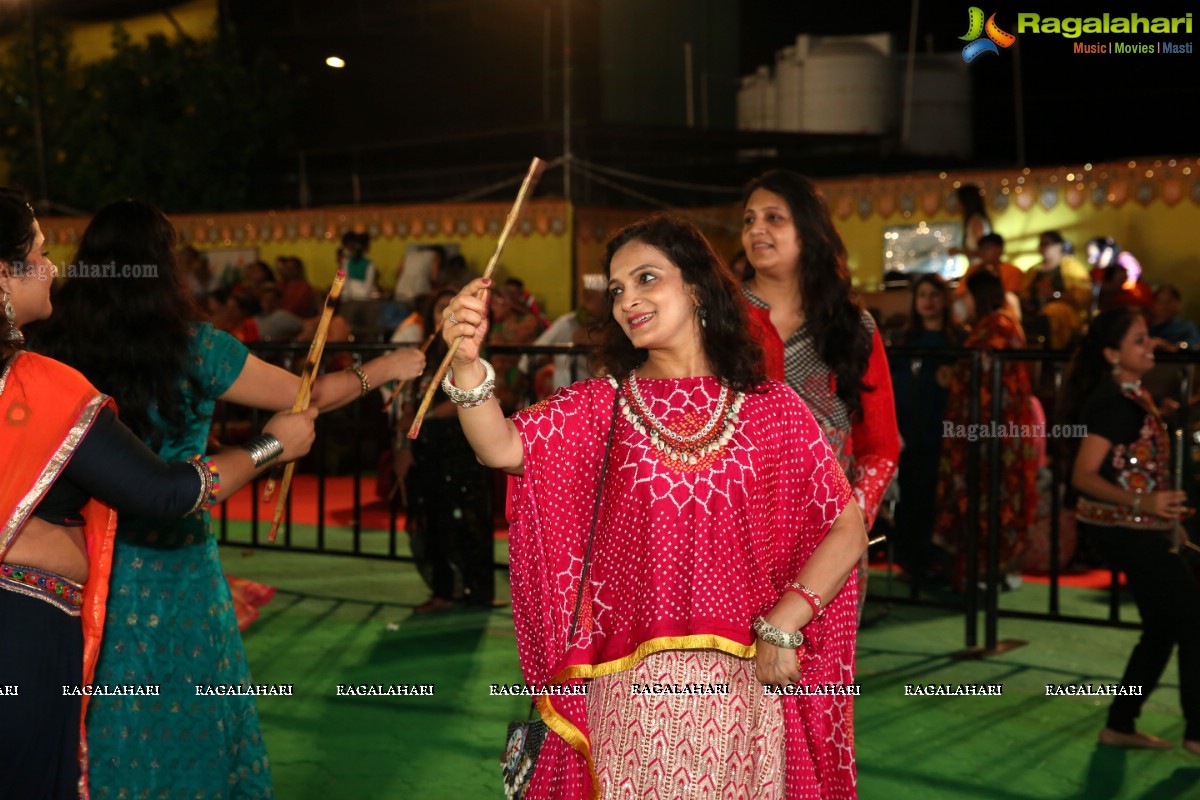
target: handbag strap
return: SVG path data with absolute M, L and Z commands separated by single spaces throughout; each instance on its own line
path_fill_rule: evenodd
M 569 647 L 577 630 L 583 594 L 590 566 L 590 561 L 598 519 L 606 473 L 617 420 L 620 392 L 620 384 L 618 383 L 614 396 L 611 422 L 600 472 L 593 512 L 593 518 L 584 555 L 581 571 L 581 576 L 570 628 L 566 642 Z
M 618 383 L 614 397 L 611 422 L 606 442 L 593 511 L 593 518 L 584 555 L 580 581 L 567 642 L 568 648 L 577 630 L 584 588 L 586 584 L 595 532 L 597 525 L 606 473 L 619 410 L 620 384 Z M 534 717 L 536 710 L 536 697 L 531 703 L 529 717 Z

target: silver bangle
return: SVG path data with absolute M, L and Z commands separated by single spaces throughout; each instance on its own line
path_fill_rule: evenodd
M 495 381 L 495 370 L 487 360 L 479 359 L 479 363 L 484 367 L 485 373 L 484 381 L 478 386 L 469 390 L 461 389 L 453 385 L 453 369 L 448 369 L 446 374 L 441 384 L 441 388 L 453 404 L 462 408 L 474 408 L 482 405 L 494 397 Z
M 270 434 L 262 434 L 242 444 L 240 448 L 250 455 L 256 468 L 260 467 L 271 462 L 283 454 L 284 450 L 282 443 L 274 436 Z
M 357 366 L 345 367 L 345 371 L 354 373 L 358 378 L 360 382 L 360 386 L 361 390 L 360 397 L 364 397 L 370 392 L 371 386 L 370 382 L 364 370 Z
M 802 646 L 804 642 L 803 633 L 799 631 L 789 634 L 777 628 L 766 621 L 765 617 L 759 615 L 753 623 L 753 629 L 757 636 L 765 642 L 781 648 L 790 649 L 796 649 Z

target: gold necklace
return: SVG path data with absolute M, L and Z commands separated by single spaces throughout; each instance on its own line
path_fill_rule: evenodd
M 652 445 L 671 460 L 694 465 L 702 458 L 714 452 L 728 443 L 734 432 L 739 411 L 745 398 L 744 392 L 731 392 L 727 384 L 723 383 L 715 407 L 705 425 L 698 432 L 688 435 L 678 434 L 668 428 L 665 423 L 654 415 L 641 395 L 634 370 L 629 375 L 619 399 L 619 404 L 625 417 L 637 431 L 649 437 Z

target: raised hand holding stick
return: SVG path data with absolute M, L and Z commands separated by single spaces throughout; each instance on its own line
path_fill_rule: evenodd
M 489 261 L 482 277 L 490 280 L 508 238 L 519 217 L 525 203 L 546 165 L 544 161 L 536 157 L 532 161 L 515 201 L 499 237 L 495 251 Z M 461 336 L 453 343 L 434 376 L 418 409 L 412 425 L 407 435 L 411 439 L 416 439 L 419 434 L 422 422 L 462 340 Z M 487 292 L 481 291 L 477 296 L 484 297 Z

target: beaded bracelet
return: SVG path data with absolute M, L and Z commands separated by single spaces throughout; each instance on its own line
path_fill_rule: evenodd
M 357 366 L 345 367 L 345 371 L 354 373 L 359 378 L 361 390 L 360 397 L 365 397 L 370 392 L 371 386 L 369 379 L 363 369 Z
M 194 515 L 217 504 L 220 485 L 220 474 L 213 461 L 210 457 L 203 455 L 196 455 L 190 461 L 201 480 L 201 491 L 196 502 L 187 514 Z
M 813 621 L 818 620 L 823 616 L 824 612 L 823 604 L 821 598 L 813 591 L 804 585 L 794 581 L 789 583 L 785 587 L 785 591 L 793 592 L 799 595 L 809 604 L 813 611 Z
M 483 366 L 485 373 L 484 381 L 478 386 L 469 390 L 463 390 L 453 385 L 453 369 L 448 369 L 440 386 L 452 403 L 462 408 L 474 408 L 482 405 L 494 397 L 495 381 L 496 377 L 494 369 L 490 363 L 480 358 L 479 363 Z

